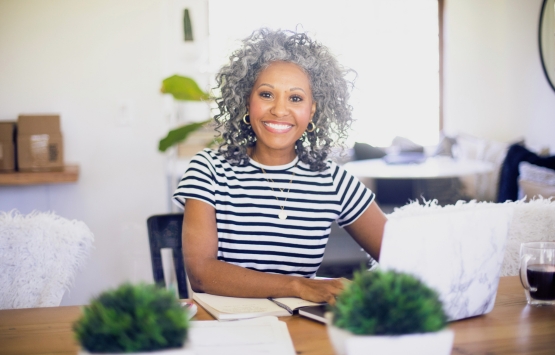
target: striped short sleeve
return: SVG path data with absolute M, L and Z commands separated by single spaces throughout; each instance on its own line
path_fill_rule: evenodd
M 337 220 L 337 224 L 341 227 L 344 227 L 354 222 L 357 218 L 361 216 L 374 200 L 375 194 L 364 185 L 356 178 L 344 169 L 334 164 L 335 166 L 335 183 L 337 183 L 338 195 L 340 199 L 341 211 Z
M 173 196 L 173 199 L 176 204 L 183 207 L 185 203 L 185 199 L 195 199 L 204 201 L 216 208 L 216 202 L 215 197 L 216 191 L 215 171 L 212 159 L 210 156 L 208 151 L 202 151 L 193 157 L 187 169 L 179 183 L 177 188 Z

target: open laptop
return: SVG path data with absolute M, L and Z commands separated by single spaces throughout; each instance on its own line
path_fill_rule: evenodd
M 422 208 L 411 213 L 393 213 L 386 224 L 379 262 L 381 270 L 393 269 L 413 274 L 438 292 L 449 320 L 452 321 L 484 314 L 490 312 L 494 305 L 510 222 L 513 210 L 511 206 L 506 204 L 490 204 L 470 203 L 464 205 L 433 208 Z

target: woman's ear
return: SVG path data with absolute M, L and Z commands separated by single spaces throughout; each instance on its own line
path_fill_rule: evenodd
M 311 121 L 316 111 L 316 103 L 315 100 L 312 104 L 311 112 L 310 117 Z

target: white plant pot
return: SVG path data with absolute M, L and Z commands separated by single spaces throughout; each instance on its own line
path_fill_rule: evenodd
M 356 335 L 350 332 L 332 325 L 330 314 L 325 317 L 331 320 L 327 326 L 329 337 L 337 355 L 365 355 L 369 354 L 378 355 L 447 355 L 451 354 L 454 338 L 454 334 L 452 330 L 446 329 L 438 332 L 393 336 L 382 336 Z

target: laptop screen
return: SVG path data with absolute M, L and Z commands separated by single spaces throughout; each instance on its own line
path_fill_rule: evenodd
M 385 270 L 392 269 L 413 274 L 438 292 L 446 313 L 450 321 L 456 320 L 488 313 L 493 309 L 502 264 L 509 226 L 513 211 L 512 206 L 503 204 L 470 203 L 461 205 L 420 209 L 411 214 L 402 213 L 397 218 L 394 212 L 386 223 L 380 256 L 380 268 Z

